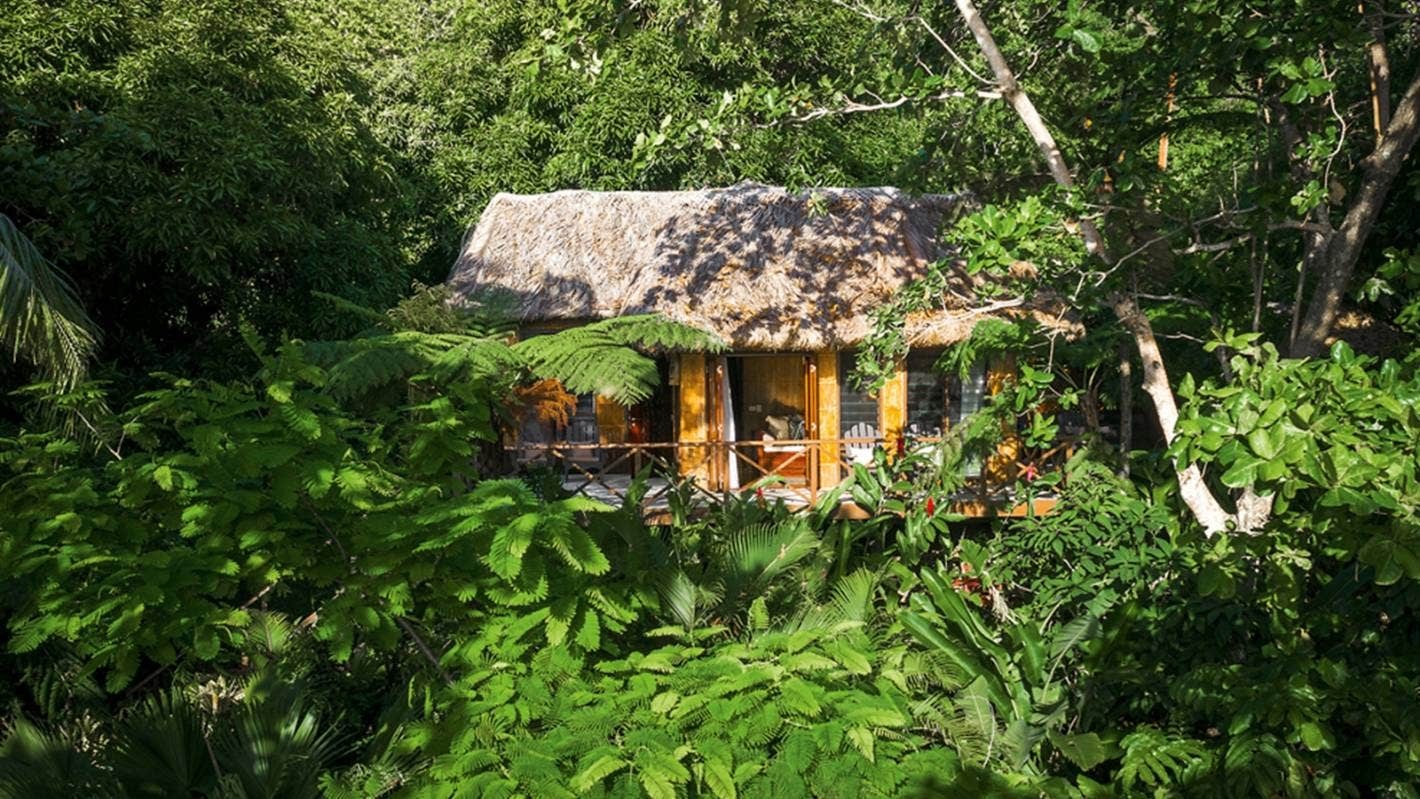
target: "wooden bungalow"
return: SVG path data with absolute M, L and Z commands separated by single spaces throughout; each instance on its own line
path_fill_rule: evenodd
M 662 390 L 644 406 L 627 409 L 602 398 L 585 397 L 567 430 L 525 430 L 521 446 L 530 453 L 551 447 L 579 473 L 596 479 L 651 457 L 710 491 L 736 490 L 770 481 L 813 495 L 841 480 L 851 462 L 870 460 L 874 446 L 894 447 L 903 436 L 932 437 L 970 412 L 1011 372 L 1007 363 L 984 364 L 962 381 L 930 369 L 941 348 L 964 339 L 985 313 L 969 304 L 977 279 L 960 272 L 939 309 L 906 320 L 912 353 L 876 397 L 855 390 L 847 379 L 857 346 L 871 330 L 869 312 L 949 253 L 939 244 L 938 232 L 964 204 L 953 195 L 914 196 L 891 188 L 821 189 L 799 193 L 752 183 L 729 188 L 664 192 L 603 192 L 572 190 L 538 195 L 498 194 L 465 241 L 448 281 L 457 301 L 491 290 L 512 295 L 524 333 L 620 315 L 654 313 L 715 332 L 728 344 L 727 354 L 671 353 L 664 361 Z M 983 467 L 986 479 L 1008 480 L 1013 460 L 1010 445 Z M 1054 325 L 1059 314 L 1038 314 Z

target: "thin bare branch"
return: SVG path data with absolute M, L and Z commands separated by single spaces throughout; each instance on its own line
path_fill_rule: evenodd
M 995 100 L 1002 97 L 1001 93 L 983 90 L 971 92 L 952 89 L 943 91 L 927 97 L 901 96 L 894 100 L 865 103 L 850 101 L 840 106 L 818 108 L 806 113 L 795 115 L 756 125 L 757 128 L 770 128 L 786 124 L 804 124 L 825 118 L 853 114 L 889 110 L 917 102 L 925 103 L 970 97 Z

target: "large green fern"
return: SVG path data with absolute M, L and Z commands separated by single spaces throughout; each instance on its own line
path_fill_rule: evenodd
M 517 343 L 513 348 L 537 377 L 557 379 L 572 393 L 605 396 L 624 404 L 633 404 L 648 397 L 660 380 L 656 362 L 642 352 L 695 351 L 720 351 L 724 345 L 717 337 L 703 331 L 653 315 L 636 315 L 603 320 L 550 334 L 531 337 Z
M 398 391 L 425 374 L 444 386 L 470 379 L 510 385 L 540 379 L 555 379 L 573 394 L 595 394 L 629 405 L 646 399 L 660 382 L 659 369 L 652 355 L 674 351 L 719 351 L 723 342 L 709 333 L 653 315 L 639 315 L 603 320 L 549 334 L 532 336 L 510 345 L 515 326 L 502 313 L 502 304 L 493 297 L 476 312 L 463 311 L 449 304 L 446 291 L 425 288 L 385 315 L 329 295 L 328 300 L 374 324 L 374 331 L 364 336 L 344 341 L 308 343 L 309 358 L 330 371 L 329 391 L 342 400 L 385 396 L 391 402 L 403 398 Z

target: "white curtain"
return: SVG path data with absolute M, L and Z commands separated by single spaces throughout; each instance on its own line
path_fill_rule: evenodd
M 720 387 L 722 420 L 722 431 L 723 439 L 727 442 L 732 442 L 736 440 L 735 419 L 727 359 L 721 357 L 720 364 L 721 383 Z M 728 450 L 727 486 L 732 490 L 736 490 L 740 487 L 738 461 L 738 457 L 733 450 Z

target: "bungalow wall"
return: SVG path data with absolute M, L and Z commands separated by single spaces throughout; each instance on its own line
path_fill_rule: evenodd
M 757 382 L 756 398 L 774 396 L 787 405 L 804 396 L 811 386 L 812 405 L 805 437 L 826 440 L 881 438 L 890 452 L 905 434 L 934 435 L 955 421 L 947 406 L 961 397 L 949 397 L 945 388 L 910 379 L 908 364 L 900 363 L 874 398 L 852 389 L 846 382 L 853 367 L 853 353 L 827 350 L 812 354 L 807 375 L 785 369 L 783 358 L 745 358 L 744 383 Z M 678 357 L 679 389 L 677 393 L 678 439 L 681 444 L 720 441 L 718 358 L 688 353 Z M 871 457 L 871 445 L 846 443 L 841 447 L 823 447 L 818 454 L 818 482 L 822 487 L 837 484 L 853 461 L 863 462 Z M 711 461 L 709 448 L 680 450 L 680 472 L 712 487 L 721 488 L 723 467 Z M 1011 434 L 984 467 L 988 480 L 1007 481 L 1019 444 Z M 989 365 L 985 379 L 986 392 L 997 393 L 1014 372 L 1009 360 Z M 751 440 L 755 430 L 737 430 L 737 440 Z M 913 368 L 929 366 L 935 355 L 913 363 Z

